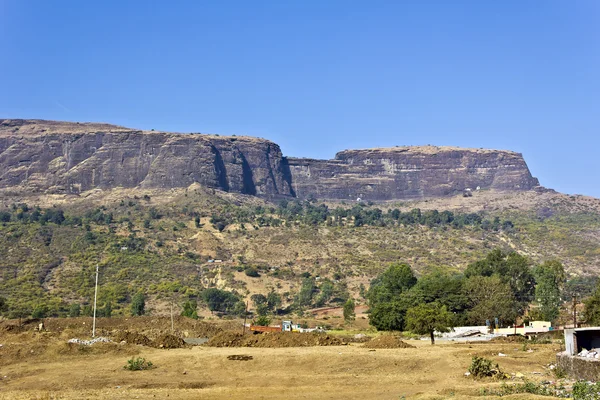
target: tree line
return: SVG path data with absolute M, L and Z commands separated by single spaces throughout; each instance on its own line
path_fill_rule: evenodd
M 470 226 L 489 231 L 511 231 L 515 228 L 513 222 L 509 220 L 501 220 L 499 216 L 489 219 L 478 213 L 455 213 L 451 211 L 421 210 L 417 208 L 404 212 L 396 208 L 384 211 L 367 203 L 358 203 L 351 207 L 339 206 L 331 210 L 326 204 L 316 204 L 310 201 L 295 201 L 282 200 L 277 207 L 265 207 L 261 206 L 243 207 L 228 205 L 219 213 L 212 213 L 210 223 L 217 229 L 221 231 L 231 224 L 241 224 L 244 230 L 246 224 L 255 224 L 259 226 L 287 226 L 295 224 L 314 226 L 322 225 L 333 226 L 351 226 L 355 227 L 368 226 L 384 227 L 389 226 L 412 226 L 417 225 L 431 227 L 448 227 L 459 229 Z
M 391 265 L 381 274 L 374 279 L 366 295 L 370 310 L 370 323 L 379 330 L 413 330 L 425 325 L 424 320 L 428 318 L 437 322 L 432 325 L 438 330 L 452 326 L 494 324 L 496 320 L 503 326 L 514 324 L 520 319 L 540 320 L 553 321 L 557 320 L 562 302 L 561 295 L 566 283 L 566 275 L 562 264 L 554 260 L 534 265 L 525 257 L 515 252 L 504 252 L 500 250 L 493 250 L 483 259 L 470 264 L 463 273 L 451 273 L 439 268 L 417 279 L 409 265 L 400 263 Z

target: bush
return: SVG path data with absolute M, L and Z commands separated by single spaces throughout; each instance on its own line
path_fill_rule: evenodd
M 145 297 L 143 293 L 142 292 L 138 292 L 133 298 L 131 304 L 131 314 L 134 316 L 139 316 L 144 315 L 145 311 Z
M 127 360 L 127 364 L 122 368 L 132 371 L 142 370 L 146 370 L 150 369 L 154 367 L 152 363 L 153 362 L 147 361 L 143 358 L 139 357 L 135 358 L 132 357 L 131 359 Z
M 252 267 L 253 268 L 249 268 L 245 269 L 245 274 L 250 277 L 259 277 L 261 276 L 257 269 Z
M 72 303 L 69 309 L 69 316 L 72 317 L 79 317 L 81 313 L 81 309 L 80 304 L 76 303 L 73 304 Z
M 485 388 L 481 390 L 480 394 L 486 396 L 493 395 L 502 397 L 514 394 L 519 394 L 524 393 L 542 396 L 549 396 L 561 398 L 571 398 L 570 394 L 567 391 L 564 386 L 560 385 L 556 386 L 547 384 L 543 382 L 539 383 L 528 381 L 521 384 L 508 385 L 504 382 L 501 387 L 497 389 L 491 389 Z M 599 397 L 579 397 L 576 393 L 577 384 L 575 384 L 573 392 L 573 398 L 582 400 L 595 399 Z M 583 382 L 583 386 L 587 386 L 587 383 Z
M 259 315 L 255 322 L 255 325 L 262 326 L 269 326 L 269 325 L 271 322 L 270 318 L 268 316 L 264 315 Z
M 577 381 L 573 386 L 573 399 L 578 400 L 594 400 L 600 398 L 600 383 L 589 383 L 585 381 Z
M 193 300 L 189 300 L 184 303 L 183 307 L 183 311 L 181 313 L 182 316 L 194 319 L 198 319 L 197 310 L 197 302 Z
M 472 359 L 472 362 L 468 370 L 472 376 L 478 378 L 491 377 L 502 373 L 497 363 L 494 367 L 491 360 L 483 357 L 474 356 Z

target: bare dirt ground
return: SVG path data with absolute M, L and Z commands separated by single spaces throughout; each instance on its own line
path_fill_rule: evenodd
M 229 347 L 221 348 L 201 346 L 167 350 L 128 344 L 96 344 L 92 346 L 67 345 L 63 334 L 3 331 L 0 335 L 0 399 L 138 399 L 157 398 L 182 399 L 278 399 L 282 397 L 293 399 L 405 399 L 485 398 L 479 395 L 481 388 L 501 385 L 493 380 L 478 381 L 464 375 L 474 355 L 490 357 L 507 373 L 523 373 L 526 379 L 534 381 L 555 379 L 548 368 L 560 346 L 556 344 L 527 346 L 534 352 L 527 352 L 521 343 L 490 343 L 464 344 L 442 343 L 432 346 L 426 341 L 408 340 L 416 348 L 370 349 L 356 343 L 343 346 L 290 347 L 284 348 Z M 132 356 L 145 358 L 153 363 L 155 368 L 143 371 L 129 371 L 122 368 Z M 245 361 L 227 359 L 233 355 L 248 355 L 253 359 Z M 519 399 L 537 398 L 530 395 L 514 395 L 506 398 Z

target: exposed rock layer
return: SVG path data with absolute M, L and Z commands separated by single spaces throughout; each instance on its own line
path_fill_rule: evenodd
M 0 187 L 20 186 L 32 190 L 76 193 L 95 188 L 132 187 L 138 186 L 160 188 L 186 187 L 196 182 L 211 188 L 254 195 L 291 195 L 289 170 L 286 166 L 279 146 L 269 141 L 246 137 L 222 137 L 214 135 L 178 134 L 131 130 L 107 125 L 54 123 L 43 121 L 0 120 Z
M 338 153 L 334 160 L 289 159 L 294 191 L 300 197 L 316 196 L 315 198 L 381 200 L 450 196 L 470 189 L 527 190 L 539 185 L 537 179 L 533 178 L 521 154 L 507 151 L 486 150 L 428 146 L 418 147 L 398 147 L 386 149 L 352 150 Z
M 286 159 L 277 144 L 266 140 L 247 137 L 223 137 L 215 135 L 183 134 L 136 130 L 105 124 L 73 123 L 33 120 L 0 120 L 0 187 L 36 191 L 77 193 L 96 188 L 131 187 L 171 188 L 188 186 L 196 182 L 211 188 L 266 197 L 287 196 L 306 198 L 312 195 L 321 199 L 347 199 L 384 200 L 446 196 L 460 193 L 467 188 L 510 190 L 528 190 L 538 185 L 538 180 L 532 177 L 522 156 L 515 152 L 434 147 L 430 146 L 344 151 L 337 154 L 334 160 Z

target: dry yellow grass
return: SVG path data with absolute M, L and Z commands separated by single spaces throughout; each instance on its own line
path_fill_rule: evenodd
M 135 398 L 204 399 L 359 399 L 408 399 L 483 398 L 478 395 L 481 388 L 500 384 L 489 380 L 477 381 L 464 376 L 473 354 L 492 358 L 507 372 L 521 372 L 530 380 L 551 379 L 547 365 L 555 360 L 556 345 L 535 345 L 533 353 L 523 352 L 519 344 L 439 344 L 432 346 L 426 342 L 409 341 L 418 347 L 410 349 L 370 350 L 357 345 L 328 347 L 294 348 L 217 348 L 195 347 L 190 349 L 162 350 L 139 347 L 140 356 L 152 361 L 157 368 L 146 371 L 127 371 L 122 368 L 128 357 L 125 353 L 62 355 L 52 352 L 38 358 L 25 359 L 2 367 L 0 399 L 131 399 Z M 227 356 L 236 354 L 250 355 L 254 359 L 249 361 L 229 361 Z M 530 394 L 507 397 L 515 399 L 536 398 Z M 508 357 L 497 357 L 499 352 L 505 353 Z

